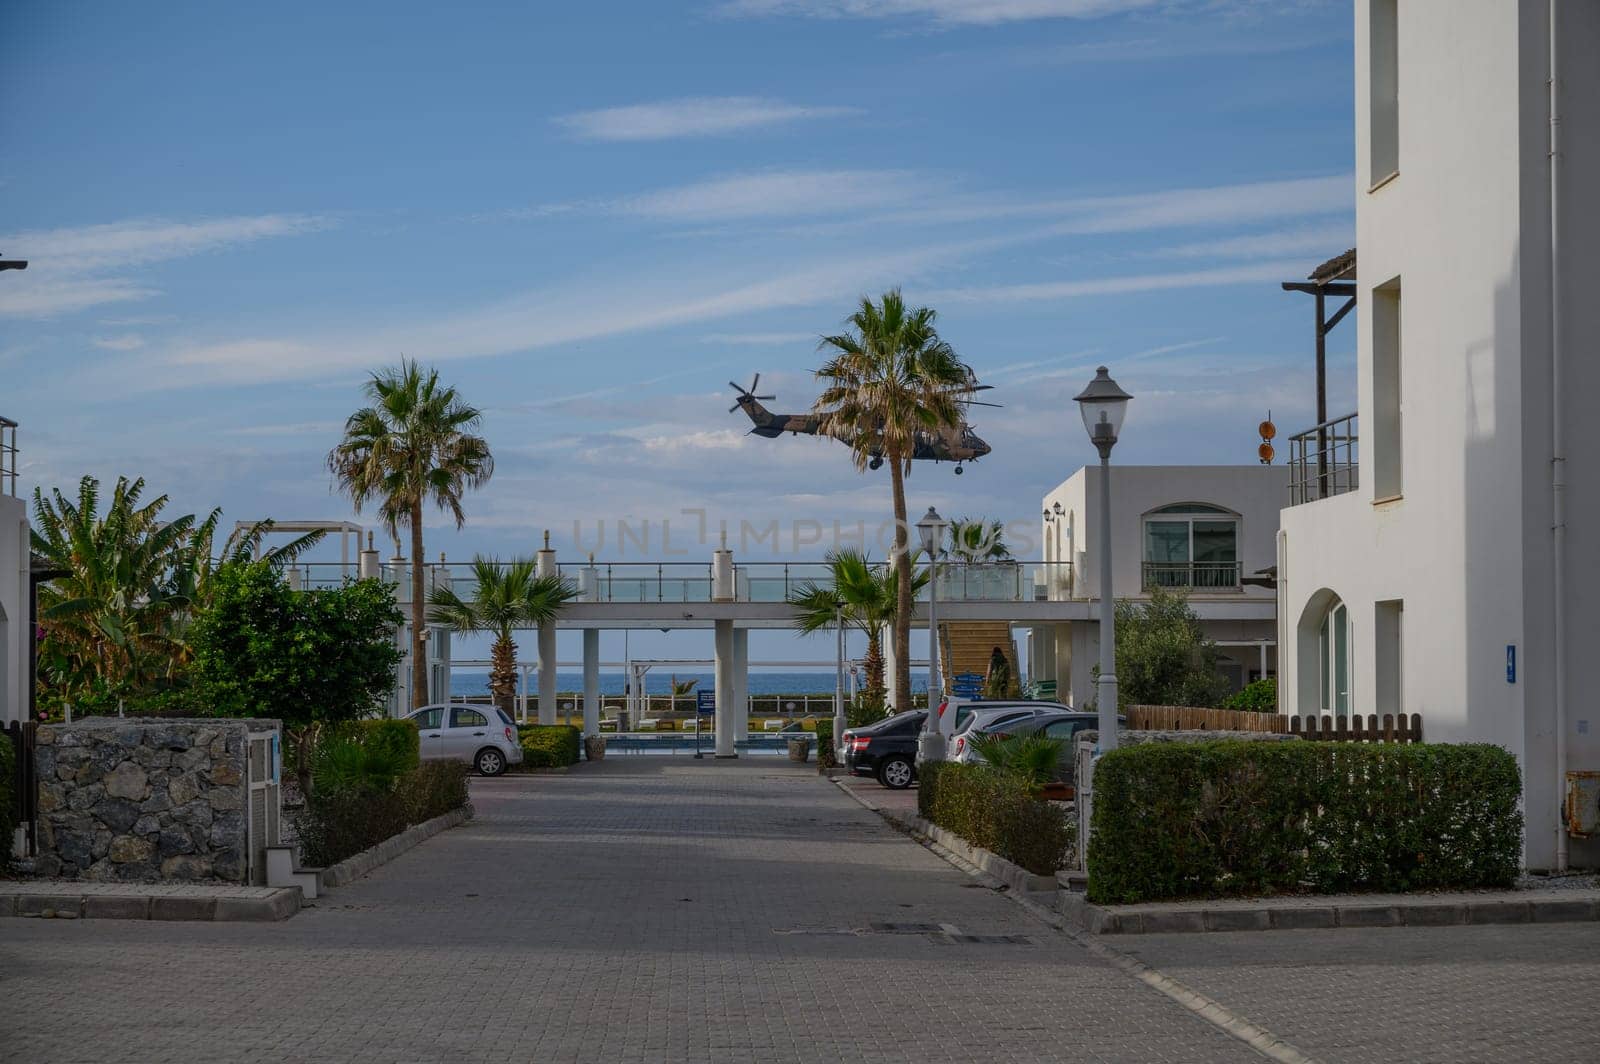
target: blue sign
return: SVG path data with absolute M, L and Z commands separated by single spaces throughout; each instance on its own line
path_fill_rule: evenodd
M 1506 646 L 1506 683 L 1511 684 L 1516 683 L 1517 664 L 1516 659 L 1516 647 L 1513 643 Z
M 702 689 L 696 692 L 696 705 L 697 713 L 702 714 L 713 713 L 715 708 L 715 691 Z

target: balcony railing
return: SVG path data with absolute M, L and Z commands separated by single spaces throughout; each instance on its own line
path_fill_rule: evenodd
M 0 415 L 0 495 L 15 496 L 17 492 L 17 435 L 18 423 Z
M 1154 589 L 1221 590 L 1233 590 L 1240 587 L 1240 564 L 1236 562 L 1144 562 L 1142 586 L 1146 591 Z
M 1354 491 L 1358 488 L 1358 449 L 1357 414 L 1353 413 L 1323 423 L 1289 438 L 1290 505 L 1297 505 Z
M 939 562 L 938 594 L 941 601 L 1004 602 L 1040 601 L 1065 598 L 1072 587 L 1070 562 Z M 587 601 L 623 603 L 704 603 L 712 600 L 713 568 L 708 562 L 596 562 L 593 590 Z M 831 569 L 825 562 L 747 562 L 734 565 L 734 599 L 741 602 L 784 602 L 810 584 L 829 586 Z M 355 566 L 338 563 L 302 562 L 290 570 L 290 580 L 301 587 L 334 587 L 355 576 Z M 475 591 L 470 563 L 429 563 L 427 582 L 430 587 L 439 579 L 447 579 L 464 598 Z M 584 562 L 560 564 L 558 574 L 575 586 L 585 587 Z M 386 562 L 381 566 L 384 579 L 395 580 L 397 570 Z M 918 596 L 926 602 L 926 587 Z

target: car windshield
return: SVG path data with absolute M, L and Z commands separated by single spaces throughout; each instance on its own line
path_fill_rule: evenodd
M 914 719 L 920 720 L 926 715 L 924 710 L 908 710 L 875 722 L 872 726 L 877 727 L 892 728 Z

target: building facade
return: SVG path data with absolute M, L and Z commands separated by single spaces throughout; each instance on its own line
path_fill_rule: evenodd
M 1420 713 L 1430 740 L 1492 742 L 1517 753 L 1524 773 L 1527 865 L 1540 868 L 1600 862 L 1597 843 L 1568 837 L 1561 816 L 1567 770 L 1600 768 L 1600 710 L 1593 708 L 1585 660 L 1600 632 L 1600 423 L 1589 410 L 1600 395 L 1600 301 L 1583 297 L 1578 283 L 1600 267 L 1600 4 L 1573 0 L 1358 0 L 1356 7 L 1356 130 L 1358 413 L 1305 435 L 1278 537 L 1281 697 L 1284 710 L 1303 715 Z
M 16 423 L 0 415 L 0 723 L 26 719 L 28 705 L 31 629 L 28 607 L 31 588 L 30 577 L 29 529 L 26 504 L 17 494 L 17 466 Z
M 1222 670 L 1236 688 L 1277 671 L 1277 630 L 1272 590 L 1251 581 L 1274 564 L 1278 516 L 1287 495 L 1288 471 L 1280 466 L 1113 466 L 1111 471 L 1113 570 L 1111 594 L 1117 599 L 1143 599 L 1158 587 L 1183 593 L 1222 654 Z M 1048 593 L 1052 601 L 1094 604 L 1100 601 L 1100 466 L 1083 467 L 1043 497 L 1042 529 L 1045 569 L 1051 576 Z M 1030 680 L 1055 680 L 1057 696 L 1078 706 L 1094 700 L 1093 668 L 1098 662 L 1099 634 L 1098 611 L 1092 608 L 1073 612 L 1087 618 L 1030 626 L 1027 639 Z

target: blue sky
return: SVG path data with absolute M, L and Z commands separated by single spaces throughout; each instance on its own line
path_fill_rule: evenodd
M 0 6 L 0 250 L 34 265 L 0 277 L 0 412 L 23 422 L 23 486 L 70 487 L 82 473 L 143 475 L 182 512 L 222 505 L 230 518 L 350 518 L 321 464 L 369 369 L 408 354 L 436 364 L 478 406 L 499 465 L 462 532 L 430 529 L 430 552 L 527 551 L 547 526 L 559 547 L 578 521 L 676 518 L 688 506 L 728 520 L 879 520 L 888 507 L 883 476 L 857 475 L 836 443 L 746 437 L 726 382 L 760 371 L 780 410 L 809 405 L 817 335 L 834 330 L 860 295 L 896 285 L 939 310 L 944 333 L 1006 406 L 973 418 L 995 453 L 957 480 L 946 467 L 919 467 L 910 480 L 913 507 L 1027 520 L 1042 493 L 1092 457 L 1070 398 L 1103 361 L 1135 396 L 1119 461 L 1248 463 L 1267 409 L 1286 432 L 1311 423 L 1310 301 L 1277 290 L 1353 240 L 1351 5 L 1338 0 L 736 0 L 730 3 L 125 5 L 0 2 Z M 1335 333 L 1332 407 L 1353 406 L 1352 328 Z

